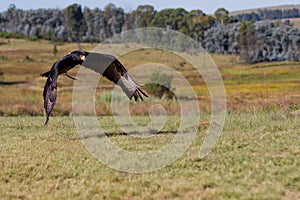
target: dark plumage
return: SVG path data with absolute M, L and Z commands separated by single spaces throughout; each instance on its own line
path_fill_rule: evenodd
M 59 60 L 54 63 L 50 71 L 41 74 L 41 76 L 48 78 L 44 87 L 43 95 L 44 101 L 44 107 L 46 114 L 46 119 L 45 124 L 47 124 L 49 119 L 50 114 L 54 106 L 56 101 L 57 91 L 57 80 L 59 75 L 64 73 L 70 78 L 75 79 L 67 74 L 67 71 L 71 69 L 77 65 L 81 65 L 94 71 L 104 76 L 108 79 L 121 87 L 130 100 L 133 96 L 136 102 L 139 97 L 142 101 L 143 99 L 142 95 L 147 96 L 140 88 L 138 84 L 132 79 L 125 68 L 116 57 L 110 55 L 91 52 L 87 52 L 78 50 L 70 53 L 63 57 Z

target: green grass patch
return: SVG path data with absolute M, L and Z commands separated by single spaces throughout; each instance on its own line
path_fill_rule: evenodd
M 228 114 L 223 134 L 212 152 L 202 160 L 197 157 L 207 129 L 206 120 L 210 118 L 208 114 L 201 115 L 201 124 L 196 137 L 192 144 L 182 157 L 165 168 L 155 172 L 140 174 L 133 174 L 116 171 L 98 161 L 88 153 L 78 136 L 71 117 L 52 117 L 49 126 L 43 126 L 44 117 L 1 117 L 0 122 L 0 153 L 1 159 L 0 186 L 0 198 L 21 198 L 50 199 L 57 198 L 88 199 L 92 198 L 103 199 L 194 199 L 254 199 L 296 199 L 300 194 L 299 180 L 300 170 L 299 154 L 300 154 L 299 116 L 293 116 L 282 110 L 267 110 L 257 113 L 246 112 L 242 113 L 234 112 Z M 149 134 L 150 138 L 138 139 L 120 131 L 119 127 L 113 123 L 113 117 L 99 117 L 99 123 L 103 126 L 108 138 L 121 148 L 134 152 L 145 152 L 154 150 L 169 143 L 174 135 L 173 131 L 176 127 L 177 118 L 174 116 L 160 134 L 154 135 Z M 148 124 L 149 118 L 145 117 L 135 117 L 134 120 L 141 124 Z

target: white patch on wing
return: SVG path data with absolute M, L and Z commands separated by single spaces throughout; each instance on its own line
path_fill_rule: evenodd
M 137 88 L 137 85 L 135 83 L 128 74 L 124 74 L 124 76 L 121 76 L 118 82 L 118 83 L 129 98 L 133 95 Z

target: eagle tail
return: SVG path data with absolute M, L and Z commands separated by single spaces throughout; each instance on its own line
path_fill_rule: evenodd
M 48 76 L 44 89 L 43 95 L 44 99 L 44 107 L 46 114 L 46 118 L 45 125 L 48 123 L 50 115 L 56 102 L 57 92 L 57 86 L 56 81 L 57 77 Z
M 50 75 L 50 71 L 40 74 L 41 77 L 48 77 Z

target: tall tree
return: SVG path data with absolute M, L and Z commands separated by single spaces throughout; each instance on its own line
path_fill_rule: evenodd
M 217 21 L 221 22 L 221 24 L 226 24 L 230 22 L 229 11 L 224 8 L 220 8 L 216 10 L 214 14 L 215 17 Z
M 187 27 L 186 17 L 184 16 L 186 16 L 188 12 L 184 9 L 182 8 L 178 8 L 173 10 L 170 17 L 171 17 L 170 21 L 171 23 L 172 29 L 182 31 L 180 30 L 184 30 L 184 27 Z
M 184 9 L 182 8 L 179 8 L 175 9 L 167 9 L 161 10 L 161 11 L 156 13 L 151 23 L 152 26 L 160 27 L 165 28 L 170 28 L 174 30 L 183 30 L 187 27 L 186 20 L 186 16 L 188 12 Z
M 93 35 L 101 41 L 105 40 L 108 36 L 107 31 L 107 21 L 105 17 L 104 11 L 101 10 L 97 8 L 93 10 L 94 20 L 94 28 L 95 26 L 94 33 L 96 35 Z
M 166 28 L 167 26 L 171 26 L 172 22 L 171 21 L 171 16 L 174 9 L 164 9 L 156 13 L 150 25 L 156 27 Z
M 94 39 L 95 34 L 94 27 L 95 29 L 94 24 L 94 16 L 92 10 L 87 7 L 85 7 L 83 13 L 86 26 L 86 32 L 85 37 L 90 40 L 93 39 Z
M 122 28 L 124 24 L 124 11 L 121 7 L 117 8 L 114 4 L 110 3 L 105 8 L 105 17 L 107 21 L 107 33 L 109 37 L 119 33 L 122 31 Z
M 155 12 L 154 7 L 149 5 L 141 5 L 137 7 L 137 8 L 134 12 L 134 16 L 136 19 L 138 27 L 142 28 L 143 27 L 148 27 L 154 16 Z
M 12 12 L 16 10 L 16 8 L 15 4 L 10 4 L 8 8 L 8 11 L 9 13 Z
M 242 22 L 237 38 L 238 44 L 240 48 L 240 54 L 246 63 L 250 63 L 254 62 L 254 57 L 256 48 L 256 44 L 255 29 L 255 25 L 254 27 L 255 21 L 251 20 L 253 21 L 248 21 Z
M 81 42 L 82 36 L 85 34 L 86 30 L 86 26 L 83 15 L 81 6 L 77 4 L 72 4 L 66 8 L 66 13 L 67 19 L 66 17 L 67 23 L 67 28 L 69 39 L 72 41 Z
M 188 34 L 194 39 L 201 42 L 203 37 L 204 31 L 212 27 L 215 22 L 214 18 L 211 16 L 206 15 L 200 10 L 193 10 L 189 12 L 186 17 L 188 29 Z

